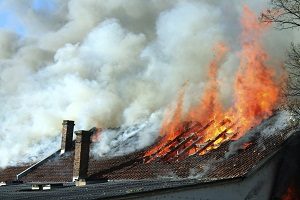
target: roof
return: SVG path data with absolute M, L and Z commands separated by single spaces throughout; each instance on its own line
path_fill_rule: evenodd
M 266 134 L 265 130 L 274 126 L 280 118 L 280 113 L 266 120 L 258 126 L 249 131 L 244 137 L 236 141 L 228 141 L 224 143 L 218 148 L 207 153 L 201 156 L 197 155 L 187 157 L 180 161 L 166 162 L 159 159 L 148 163 L 143 163 L 143 157 L 145 150 L 135 152 L 125 156 L 121 156 L 110 158 L 96 159 L 91 157 L 89 162 L 88 173 L 90 180 L 104 179 L 113 180 L 157 180 L 163 177 L 190 178 L 196 178 L 201 182 L 206 182 L 241 177 L 245 176 L 258 166 L 260 165 L 261 161 L 271 156 L 279 150 L 282 145 L 296 129 L 297 124 L 289 124 L 282 128 L 275 129 L 276 134 Z M 72 182 L 74 150 L 64 154 L 51 157 L 22 178 L 21 181 L 28 182 Z M 0 172 L 0 176 L 2 180 L 14 180 L 16 173 L 24 170 L 26 166 L 22 168 L 9 168 Z
M 287 145 L 284 145 L 284 150 L 277 153 L 273 156 L 269 157 L 262 162 L 263 166 L 261 167 L 248 177 L 244 179 L 243 177 L 220 180 L 198 179 L 197 177 L 181 178 L 162 178 L 153 180 L 125 180 L 102 182 L 94 182 L 82 187 L 74 187 L 74 183 L 64 183 L 63 185 L 52 187 L 48 190 L 31 190 L 32 185 L 28 183 L 17 185 L 12 185 L 0 187 L 0 199 L 87 199 L 148 199 L 180 199 L 184 198 L 193 199 L 203 198 L 208 199 L 219 199 L 219 195 L 221 195 L 226 199 L 251 199 L 255 198 L 264 199 L 270 199 L 269 189 L 268 185 L 273 185 L 274 181 L 272 177 L 278 177 L 277 165 L 279 161 L 282 162 L 282 155 L 286 156 L 286 151 L 292 144 L 294 147 L 293 153 L 300 147 L 289 142 L 292 141 L 299 141 L 300 133 L 293 135 L 297 137 L 290 137 Z M 267 180 L 268 184 L 262 184 L 263 180 Z M 273 171 L 269 170 L 273 167 Z M 259 192 L 256 188 L 259 187 Z
M 1 170 L 0 173 L 0 182 L 6 182 L 15 181 L 16 179 L 16 175 L 23 171 L 29 167 L 30 167 L 30 164 L 24 164 L 26 165 L 18 166 L 12 166 Z

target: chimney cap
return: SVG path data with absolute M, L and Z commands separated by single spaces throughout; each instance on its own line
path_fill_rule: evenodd
M 78 130 L 74 132 L 76 133 L 74 134 L 79 135 L 88 135 L 90 136 L 94 133 L 92 131 L 80 130 Z
M 62 126 L 63 125 L 70 124 L 74 124 L 74 121 L 72 120 L 63 120 Z

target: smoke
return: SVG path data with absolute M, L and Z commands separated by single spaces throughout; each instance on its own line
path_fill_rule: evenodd
M 209 161 L 204 165 L 203 165 L 201 169 L 193 168 L 191 168 L 189 172 L 189 177 L 187 178 L 192 179 L 200 179 L 206 175 L 207 175 L 208 172 L 214 168 L 214 165 L 217 161 L 216 160 L 212 161 L 211 160 Z
M 135 0 L 130 1 L 114 0 L 107 1 L 89 0 L 68 0 L 64 1 L 52 0 L 53 7 L 41 8 L 36 7 L 33 0 L 0 1 L 0 12 L 7 11 L 11 12 L 22 30 L 15 30 L 5 27 L 0 30 L 0 136 L 0 167 L 4 167 L 22 162 L 34 161 L 56 150 L 59 146 L 61 122 L 64 119 L 76 120 L 76 129 L 88 129 L 95 126 L 105 129 L 102 135 L 102 139 L 93 151 L 97 156 L 106 155 L 108 151 L 117 152 L 124 146 L 124 152 L 130 152 L 150 144 L 156 139 L 164 111 L 176 99 L 177 93 L 184 83 L 188 83 L 186 104 L 193 104 L 199 98 L 207 80 L 208 64 L 213 56 L 212 46 L 221 41 L 229 44 L 231 51 L 221 67 L 219 78 L 221 83 L 222 98 L 227 105 L 231 96 L 231 84 L 238 60 L 240 26 L 239 21 L 243 4 L 237 0 L 233 0 L 229 3 L 215 0 L 160 1 L 156 0 L 145 1 Z M 266 34 L 265 47 L 277 58 L 276 62 L 282 62 L 288 42 L 293 35 L 290 31 L 280 34 L 271 31 Z M 244 2 L 258 13 L 267 6 L 267 1 L 254 0 Z M 109 131 L 108 128 L 121 127 L 121 131 Z M 133 137 L 138 139 L 129 143 L 127 139 Z M 133 133 L 128 132 L 132 126 Z
M 271 136 L 281 133 L 282 135 L 284 132 L 284 138 L 288 138 L 291 135 L 297 131 L 295 130 L 286 131 L 291 127 L 298 127 L 299 125 L 299 120 L 293 115 L 291 111 L 287 110 L 281 110 L 279 111 L 278 111 L 272 116 L 268 119 L 264 121 L 259 125 L 250 130 L 247 134 L 247 135 L 235 141 L 230 144 L 228 152 L 225 154 L 225 158 L 227 158 L 235 154 L 239 150 L 240 150 L 244 149 L 243 145 L 250 142 L 251 143 L 254 139 L 258 137 L 258 146 L 263 149 L 266 148 L 263 141 L 267 139 Z
M 111 129 L 106 129 L 101 131 L 99 137 L 95 142 L 91 152 L 94 157 L 100 159 L 104 157 L 120 156 L 125 154 L 139 150 L 147 146 L 151 145 L 155 138 L 157 138 L 159 134 L 159 128 L 160 120 L 159 114 L 155 113 L 150 116 L 149 119 L 142 123 L 129 126 L 123 126 L 119 128 Z

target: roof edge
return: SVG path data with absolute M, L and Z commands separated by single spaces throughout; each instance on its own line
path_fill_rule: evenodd
M 20 180 L 22 177 L 26 176 L 26 175 L 34 170 L 43 164 L 50 159 L 54 157 L 55 157 L 60 154 L 61 149 L 60 149 L 55 152 L 51 154 L 45 158 L 38 162 L 32 165 L 23 171 L 16 175 L 16 180 Z

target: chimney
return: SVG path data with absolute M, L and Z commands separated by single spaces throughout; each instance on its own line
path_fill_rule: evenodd
M 81 186 L 86 185 L 86 181 L 88 168 L 89 157 L 90 143 L 91 143 L 90 138 L 93 132 L 89 131 L 80 130 L 75 132 L 76 136 L 75 149 L 74 161 L 73 172 L 73 181 L 75 181 L 76 185 L 77 186 Z
M 62 131 L 61 149 L 61 154 L 62 154 L 71 150 L 72 149 L 73 137 L 74 123 L 74 121 L 67 120 L 63 120 L 62 126 L 63 124 Z

